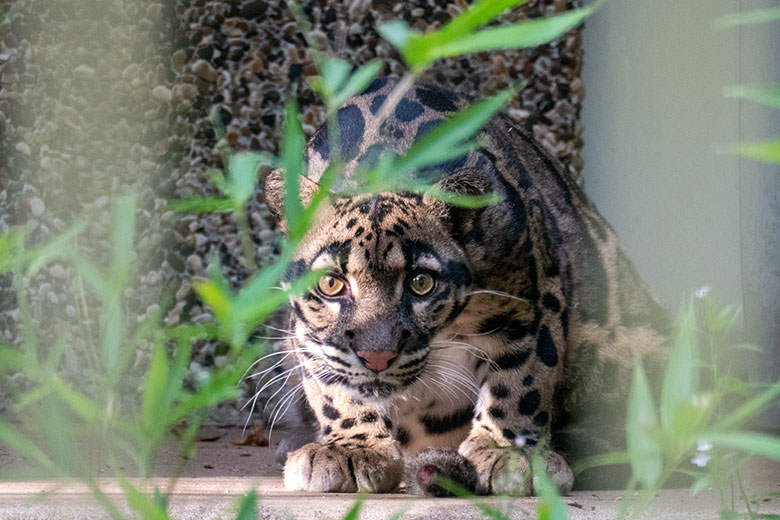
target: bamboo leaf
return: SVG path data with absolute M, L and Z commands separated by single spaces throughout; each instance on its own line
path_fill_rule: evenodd
M 0 373 L 20 371 L 24 366 L 25 357 L 20 351 L 8 346 L 0 345 Z
M 343 518 L 343 520 L 358 520 L 363 503 L 365 499 L 363 495 L 359 495 L 356 499 L 354 504 Z
M 690 488 L 690 495 L 695 496 L 706 488 L 715 486 L 714 485 L 712 474 L 708 473 L 701 476 L 694 481 Z
M 257 505 L 257 492 L 253 489 L 244 495 L 240 500 L 238 506 L 238 512 L 235 520 L 257 520 L 259 516 L 259 513 Z
M 72 250 L 72 242 L 75 237 L 82 232 L 86 225 L 86 221 L 82 220 L 72 226 L 66 231 L 45 245 L 32 249 L 26 252 L 25 256 L 29 261 L 29 265 L 26 271 L 26 276 L 33 276 L 43 266 L 56 258 L 68 257 Z
M 533 481 L 535 493 L 539 498 L 540 502 L 537 507 L 537 516 L 538 520 L 568 520 L 568 513 L 566 508 L 555 485 L 546 474 L 544 461 L 539 455 L 535 455 L 532 461 L 533 477 Z
M 575 461 L 572 465 L 572 471 L 574 472 L 575 476 L 586 470 L 593 468 L 611 465 L 628 464 L 630 463 L 630 457 L 628 452 L 609 452 L 611 453 L 600 454 L 584 457 Z
M 7 446 L 21 455 L 38 463 L 52 475 L 58 475 L 60 472 L 50 458 L 37 446 L 1 419 L 0 420 L 0 441 Z
M 442 41 L 446 42 L 455 40 L 466 35 L 475 28 L 487 22 L 512 7 L 526 3 L 529 0 L 482 0 L 471 5 L 468 10 L 459 15 L 439 31 Z
M 129 506 L 138 513 L 146 520 L 170 520 L 168 514 L 162 509 L 151 499 L 139 491 L 125 478 L 120 478 L 119 481 Z
M 123 284 L 127 277 L 132 255 L 135 227 L 136 199 L 134 195 L 117 196 L 112 202 L 111 210 L 111 278 L 115 288 Z
M 193 288 L 200 298 L 213 309 L 218 320 L 228 320 L 232 311 L 232 305 L 230 295 L 223 290 L 218 283 L 210 279 L 196 278 L 192 280 Z
M 715 428 L 720 431 L 738 427 L 768 408 L 775 404 L 775 401 L 780 394 L 780 381 L 776 381 L 773 385 L 740 406 L 716 424 Z
M 0 273 L 12 270 L 22 264 L 24 257 L 24 234 L 21 228 L 13 228 L 8 232 L 0 236 Z
M 291 96 L 287 101 L 285 107 L 285 128 L 282 143 L 282 166 L 284 170 L 285 191 L 284 198 L 284 209 L 287 222 L 288 235 L 291 240 L 297 240 L 303 237 L 307 229 L 301 218 L 303 210 L 300 198 L 300 177 L 303 173 L 303 161 L 305 142 L 304 135 L 298 117 L 298 108 Z
M 687 308 L 682 314 L 673 346 L 666 367 L 661 394 L 660 413 L 663 430 L 672 437 L 679 429 L 675 421 L 683 416 L 679 410 L 682 405 L 690 405 L 697 391 L 699 370 L 696 353 L 697 335 L 695 311 L 693 304 L 689 304 Z
M 597 9 L 601 1 L 592 6 L 570 10 L 556 16 L 528 20 L 495 28 L 489 28 L 463 35 L 459 37 L 438 42 L 434 35 L 408 35 L 404 48 L 400 48 L 407 63 L 413 66 L 422 66 L 437 59 L 482 51 L 532 47 L 551 41 L 579 24 Z
M 416 37 L 421 37 L 420 33 L 411 29 L 403 20 L 397 20 L 378 25 L 377 30 L 382 37 L 398 49 L 407 61 L 410 62 L 406 55 L 408 51 L 409 42 Z
M 774 7 L 776 8 L 759 9 L 723 15 L 716 19 L 715 26 L 718 28 L 730 28 L 735 26 L 769 22 L 773 21 L 780 20 L 780 7 Z
M 763 87 L 743 85 L 737 85 L 724 88 L 724 97 L 747 99 L 747 100 L 762 104 L 775 108 L 780 108 L 780 86 Z
M 55 390 L 55 395 L 66 404 L 75 412 L 88 422 L 94 422 L 100 417 L 100 413 L 97 408 L 94 402 L 78 391 L 74 389 L 57 374 L 53 373 L 48 375 L 48 381 Z
M 745 142 L 733 144 L 726 148 L 726 152 L 728 153 L 741 155 L 762 161 L 772 163 L 780 163 L 780 138 L 775 140 L 756 142 Z
M 419 168 L 431 164 L 430 157 L 438 157 L 442 150 L 448 150 L 461 145 L 476 134 L 488 120 L 511 100 L 515 93 L 515 89 L 506 89 L 498 94 L 457 113 L 436 127 L 418 141 L 401 157 L 395 161 L 392 168 L 394 176 L 402 176 Z
M 376 60 L 363 65 L 353 74 L 349 78 L 340 90 L 334 94 L 330 101 L 331 109 L 339 107 L 351 97 L 364 89 L 376 76 L 383 67 L 383 62 Z
M 230 212 L 235 210 L 235 206 L 233 202 L 230 198 L 194 198 L 192 199 L 178 200 L 170 201 L 168 204 L 171 209 L 178 212 L 192 213 L 211 212 Z
M 352 66 L 349 62 L 334 58 L 326 58 L 322 64 L 322 89 L 321 93 L 328 99 L 332 97 L 337 92 L 347 79 L 351 70 Z
M 165 395 L 168 382 L 169 366 L 167 358 L 164 350 L 161 345 L 156 345 L 152 357 L 143 388 L 142 412 L 143 424 L 147 432 L 154 432 L 165 426 L 164 422 L 158 418 L 166 416 Z
M 232 200 L 234 208 L 242 208 L 255 191 L 258 180 L 258 170 L 261 164 L 268 164 L 269 162 L 262 155 L 252 152 L 244 152 L 231 155 L 229 162 L 229 175 L 227 181 L 227 192 Z
M 658 422 L 650 388 L 641 361 L 637 360 L 634 369 L 632 384 L 630 391 L 626 423 L 627 433 L 627 446 L 633 474 L 636 479 L 649 486 L 655 483 L 661 477 L 662 463 L 661 450 L 659 444 L 653 437 L 652 432 L 658 428 Z
M 715 433 L 707 434 L 703 437 L 714 446 L 718 446 L 735 449 L 754 455 L 758 455 L 780 461 L 780 437 L 757 433 L 749 432 L 735 432 L 733 433 Z
M 474 507 L 478 509 L 487 518 L 494 520 L 508 520 L 507 516 L 497 509 L 489 504 L 481 500 L 471 492 L 458 483 L 444 476 L 439 476 L 434 483 L 444 489 L 456 497 L 469 500 Z

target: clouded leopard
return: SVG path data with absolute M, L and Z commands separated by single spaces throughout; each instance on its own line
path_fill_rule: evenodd
M 417 172 L 443 189 L 462 194 L 498 194 L 500 202 L 476 209 L 457 208 L 427 195 L 404 191 L 330 198 L 300 245 L 286 276 L 287 283 L 314 268 L 328 271 L 311 291 L 290 301 L 286 346 L 294 362 L 274 367 L 290 391 L 303 390 L 306 401 L 286 415 L 284 484 L 290 489 L 324 492 L 394 491 L 404 479 L 410 493 L 444 494 L 434 481 L 441 474 L 480 494 L 533 494 L 528 462 L 534 450 L 542 456 L 548 473 L 565 493 L 574 485 L 569 463 L 578 448 L 595 449 L 609 437 L 604 418 L 623 407 L 633 359 L 638 356 L 657 361 L 663 357 L 667 328 L 665 313 L 641 282 L 612 230 L 583 191 L 521 125 L 500 113 L 480 131 L 478 147 L 465 155 Z M 348 179 L 360 165 L 374 166 L 381 153 L 403 154 L 417 140 L 469 102 L 465 98 L 430 85 L 416 83 L 400 98 L 381 125 L 375 124 L 377 114 L 397 82 L 378 78 L 361 94 L 348 101 L 337 113 L 340 154 L 346 163 L 340 175 Z M 332 154 L 327 124 L 314 135 L 307 148 L 308 179 L 301 179 L 301 197 L 306 205 Z M 266 179 L 264 188 L 267 205 L 284 226 L 282 173 L 274 170 Z

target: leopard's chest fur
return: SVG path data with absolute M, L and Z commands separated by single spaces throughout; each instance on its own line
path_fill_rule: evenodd
M 450 475 L 469 474 L 476 492 L 500 492 L 499 474 L 507 457 L 518 457 L 552 433 L 553 440 L 569 418 L 625 396 L 632 360 L 638 355 L 660 358 L 666 330 L 664 312 L 646 290 L 619 245 L 616 236 L 584 193 L 523 129 L 504 116 L 497 116 L 482 129 L 479 149 L 416 172 L 417 177 L 436 182 L 441 189 L 459 193 L 498 194 L 501 202 L 478 209 L 458 209 L 426 196 L 401 191 L 371 195 L 334 196 L 304 240 L 289 272 L 287 282 L 311 268 L 330 269 L 325 285 L 291 302 L 288 348 L 297 358 L 290 370 L 318 424 L 314 441 L 291 454 L 284 473 L 287 487 L 315 490 L 391 489 L 398 483 L 401 460 L 421 452 L 426 464 Z M 360 169 L 374 167 L 383 153 L 401 154 L 466 103 L 462 98 L 429 86 L 415 85 L 401 98 L 381 125 L 375 120 L 396 83 L 377 79 L 363 94 L 349 101 L 338 113 L 342 182 L 349 186 Z M 331 131 L 323 127 L 307 148 L 308 177 L 316 182 L 332 159 Z M 277 171 L 265 183 L 268 206 L 281 217 L 281 177 Z M 549 450 L 548 464 L 561 469 L 555 480 L 570 486 L 570 473 L 562 457 Z M 293 429 L 302 430 L 304 425 L 291 414 Z M 301 189 L 305 201 L 309 182 L 303 180 Z M 444 449 L 434 456 L 428 448 Z

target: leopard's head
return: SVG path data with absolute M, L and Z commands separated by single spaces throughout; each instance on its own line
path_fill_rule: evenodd
M 442 211 L 442 203 L 417 194 L 401 192 L 338 199 L 320 211 L 315 223 L 305 236 L 285 276 L 287 285 L 311 270 L 323 270 L 324 274 L 310 291 L 290 300 L 295 346 L 308 375 L 316 377 L 325 385 L 340 384 L 358 398 L 386 398 L 412 384 L 423 374 L 432 348 L 431 341 L 437 334 L 454 321 L 468 302 L 473 277 L 464 251 L 451 232 L 451 222 Z

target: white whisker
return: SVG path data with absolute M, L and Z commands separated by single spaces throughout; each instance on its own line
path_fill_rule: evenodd
M 530 303 L 530 300 L 515 296 L 505 292 L 493 290 L 476 290 L 466 293 L 467 296 L 478 294 L 487 294 L 504 297 L 523 302 Z

